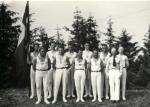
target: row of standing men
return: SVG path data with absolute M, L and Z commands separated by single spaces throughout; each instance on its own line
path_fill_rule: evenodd
M 51 50 L 47 52 L 46 53 L 46 48 L 42 46 L 39 50 L 39 44 L 34 44 L 34 50 L 30 55 L 30 59 L 28 56 L 27 61 L 30 65 L 31 64 L 30 74 L 31 90 L 31 94 L 30 99 L 32 99 L 35 95 L 35 90 L 36 88 L 37 96 L 37 100 L 36 104 L 39 104 L 41 102 L 42 98 L 41 91 L 42 93 L 42 85 L 43 83 L 44 97 L 44 102 L 47 104 L 51 103 L 47 100 L 50 99 L 53 95 L 54 97 L 52 103 L 56 103 L 57 101 L 58 93 L 61 81 L 62 81 L 62 92 L 63 102 L 67 102 L 67 101 L 66 97 L 70 98 L 71 97 L 75 97 L 74 93 L 76 88 L 76 92 L 77 98 L 76 102 L 80 102 L 78 101 L 84 102 L 84 98 L 83 97 L 88 97 L 86 96 L 93 97 L 93 98 L 92 102 L 96 102 L 98 96 L 98 102 L 102 102 L 102 98 L 109 99 L 109 97 L 112 103 L 117 102 L 120 100 L 120 83 L 122 88 L 121 92 L 122 92 L 121 96 L 122 100 L 126 100 L 125 94 L 126 88 L 126 79 L 127 75 L 126 71 L 129 66 L 128 58 L 123 53 L 124 50 L 123 47 L 119 47 L 118 52 L 119 50 L 119 54 L 117 55 L 116 56 L 117 52 L 116 48 L 112 48 L 111 53 L 108 52 L 108 48 L 106 44 L 102 45 L 102 51 L 98 53 L 98 50 L 90 51 L 89 48 L 90 47 L 88 43 L 85 44 L 85 50 L 83 51 L 79 50 L 78 53 L 74 52 L 73 49 L 72 45 L 68 44 L 68 50 L 65 54 L 64 52 L 64 48 L 59 46 L 58 51 L 55 51 L 55 45 L 53 42 L 51 45 Z M 85 95 L 83 96 L 84 92 L 84 88 L 85 90 Z M 109 91 L 110 93 L 110 97 L 109 96 Z

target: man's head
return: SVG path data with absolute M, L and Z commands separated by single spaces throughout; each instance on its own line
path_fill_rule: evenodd
M 98 50 L 94 50 L 93 52 L 93 56 L 94 58 L 98 58 Z
M 88 44 L 87 42 L 84 46 L 86 50 L 89 50 L 90 48 L 89 42 Z
M 34 43 L 34 51 L 38 51 L 39 49 L 39 44 L 38 43 Z
M 111 51 L 112 56 L 115 56 L 116 54 L 116 48 L 112 48 Z
M 56 43 L 52 42 L 50 48 L 52 49 L 50 50 L 55 50 L 55 44 Z
M 72 43 L 68 43 L 68 50 L 71 51 L 73 50 L 73 46 L 70 44 Z
M 77 54 L 77 55 L 80 59 L 82 56 L 82 50 L 79 50 Z
M 103 44 L 102 46 L 102 50 L 103 52 L 107 52 L 108 50 L 108 48 L 106 44 Z
M 45 46 L 42 46 L 40 49 L 40 55 L 43 57 L 47 56 L 46 55 L 46 50 Z
M 124 50 L 124 49 L 121 45 L 118 50 L 119 52 L 119 54 L 123 54 Z
M 62 55 L 64 54 L 64 47 L 60 46 L 59 45 L 58 50 L 59 54 Z

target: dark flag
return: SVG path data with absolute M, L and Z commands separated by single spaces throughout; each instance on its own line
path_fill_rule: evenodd
M 28 69 L 27 63 L 27 59 L 26 61 L 27 57 L 28 50 L 29 46 L 30 36 L 29 30 L 30 31 L 29 15 L 29 3 L 28 0 L 25 8 L 24 16 L 23 14 L 22 27 L 21 25 L 22 29 L 20 30 L 22 30 L 19 36 L 17 47 L 16 51 L 15 55 L 16 53 L 16 74 L 17 72 L 16 76 L 17 81 L 16 85 L 20 87 L 24 87 L 27 86 L 28 81 L 29 82 L 27 78 L 28 78 L 28 76 L 30 77 L 27 72 L 27 67 Z

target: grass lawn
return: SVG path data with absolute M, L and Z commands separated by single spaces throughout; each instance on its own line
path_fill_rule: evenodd
M 51 104 L 47 105 L 42 101 L 39 105 L 35 105 L 36 99 L 35 97 L 33 100 L 31 100 L 29 99 L 28 94 L 28 90 L 26 89 L 1 89 L 0 92 L 0 107 L 150 107 L 150 90 L 145 89 L 137 90 L 127 90 L 126 97 L 127 95 L 127 101 L 120 101 L 119 103 L 115 104 L 111 103 L 109 100 L 105 100 L 101 103 L 97 102 L 92 103 L 91 100 L 93 99 L 86 98 L 84 103 L 79 102 L 79 103 L 74 102 L 76 101 L 75 97 L 74 99 L 69 99 L 67 103 L 63 103 L 61 97 L 59 97 L 58 102 L 55 104 Z M 52 101 L 52 99 L 49 100 Z

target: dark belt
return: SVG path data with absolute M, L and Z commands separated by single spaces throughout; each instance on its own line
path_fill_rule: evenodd
M 102 72 L 100 70 L 98 71 L 90 71 L 93 72 Z
M 48 71 L 48 69 L 43 70 L 45 69 L 37 69 L 35 70 L 42 71 Z
M 58 69 L 66 69 L 66 67 L 62 67 L 60 68 L 55 68 Z

